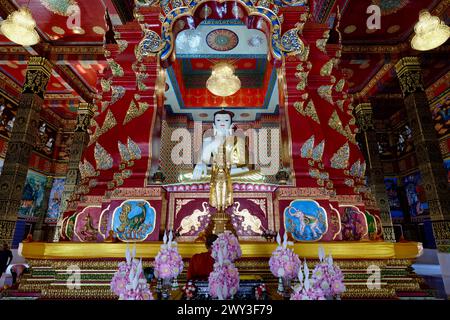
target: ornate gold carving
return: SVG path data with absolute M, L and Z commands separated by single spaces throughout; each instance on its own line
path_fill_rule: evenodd
M 113 164 L 113 159 L 111 155 L 98 143 L 96 143 L 94 151 L 94 157 L 96 161 L 96 165 L 97 169 L 102 170 L 107 170 L 112 168 Z
M 295 75 L 300 81 L 297 85 L 297 90 L 301 91 L 306 89 L 309 71 L 307 72 L 299 72 L 295 73 Z
M 326 46 L 328 39 L 330 35 L 330 31 L 328 30 L 326 31 L 325 31 L 322 38 L 317 40 L 316 43 L 316 47 L 321 51 L 324 53 L 326 53 Z
M 333 86 L 331 85 L 325 85 L 318 88 L 317 91 L 320 97 L 325 100 L 331 104 L 333 104 L 332 91 Z
M 323 65 L 320 71 L 320 75 L 323 77 L 327 76 L 331 76 L 332 71 L 334 66 L 334 58 L 331 59 Z
M 339 148 L 337 152 L 332 156 L 331 161 L 331 167 L 337 169 L 345 169 L 347 168 L 349 164 L 348 163 L 350 154 L 350 150 L 348 142 L 347 142 L 340 148 Z
M 130 105 L 123 122 L 124 125 L 131 121 L 131 120 L 140 116 L 148 110 L 149 106 L 149 104 L 144 102 L 138 102 L 138 104 L 133 100 Z
M 315 139 L 314 135 L 312 135 L 303 145 L 301 149 L 301 157 L 309 159 L 312 158 L 313 154 L 314 143 Z
M 46 90 L 47 85 L 51 75 L 52 66 L 50 62 L 46 59 L 42 57 L 30 57 L 26 73 L 22 93 L 31 93 L 36 94 L 42 98 L 43 98 Z
M 400 83 L 402 91 L 405 96 L 418 91 L 424 91 L 421 67 L 419 62 L 418 57 L 406 57 L 399 60 L 399 61 L 395 66 Z
M 344 90 L 345 83 L 345 79 L 340 79 L 337 83 L 334 88 L 336 92 L 342 92 L 343 88 Z
M 111 69 L 112 73 L 114 77 L 123 77 L 124 75 L 124 71 L 122 67 L 113 59 L 107 59 L 107 61 Z
M 308 103 L 305 109 L 303 109 L 304 103 L 304 101 L 300 102 L 295 102 L 294 105 L 295 109 L 301 114 L 304 116 L 307 116 L 313 119 L 313 120 L 319 124 L 321 124 L 320 123 L 315 107 L 313 100 L 311 98 Z

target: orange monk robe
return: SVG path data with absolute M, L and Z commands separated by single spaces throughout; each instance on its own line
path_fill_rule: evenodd
M 205 253 L 196 254 L 191 257 L 187 274 L 187 280 L 208 280 L 209 275 L 213 270 L 214 260 L 211 256 L 211 252 L 203 252 Z

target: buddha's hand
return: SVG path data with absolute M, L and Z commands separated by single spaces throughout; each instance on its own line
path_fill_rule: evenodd
M 207 174 L 207 167 L 205 163 L 198 163 L 195 167 L 193 173 L 193 180 L 197 180 L 201 179 L 202 176 L 206 176 Z

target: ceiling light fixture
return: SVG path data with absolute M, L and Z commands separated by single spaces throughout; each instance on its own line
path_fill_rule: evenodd
M 1 22 L 0 28 L 2 33 L 11 41 L 15 43 L 19 44 L 23 46 L 31 46 L 37 44 L 40 40 L 39 34 L 35 30 L 36 25 L 36 21 L 33 19 L 31 11 L 26 7 L 22 7 L 16 11 L 15 11 L 8 15 L 7 19 Z
M 415 35 L 412 40 L 411 45 L 413 49 L 421 51 L 426 51 L 434 49 L 442 45 L 449 39 L 450 35 L 450 28 L 442 21 L 437 17 L 431 15 L 428 11 L 424 10 L 419 13 L 419 20 L 414 27 Z
M 232 65 L 226 62 L 219 62 L 213 66 L 212 73 L 210 77 L 206 82 L 206 86 L 209 91 L 215 95 L 219 96 L 224 97 L 230 96 L 236 93 L 241 87 L 241 82 L 239 78 L 234 74 L 235 69 Z

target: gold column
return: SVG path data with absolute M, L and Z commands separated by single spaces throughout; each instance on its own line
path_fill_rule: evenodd
M 404 97 L 404 101 L 408 118 L 411 126 L 415 150 L 419 168 L 424 184 L 425 190 L 430 212 L 436 244 L 439 251 L 450 253 L 450 195 L 446 172 L 443 165 L 443 160 L 428 101 L 424 88 L 420 63 L 418 57 L 404 57 L 395 66 Z
M 13 127 L 10 141 L 9 141 L 4 163 L 3 170 L 0 177 L 0 241 L 12 242 L 23 190 L 29 166 L 29 161 L 33 150 L 35 146 L 41 108 L 44 102 L 44 94 L 51 75 L 52 65 L 46 58 L 40 57 L 31 57 L 28 64 L 25 80 L 19 102 L 16 119 Z
M 60 211 L 60 216 L 58 220 L 53 240 L 55 242 L 59 241 L 60 231 L 63 213 L 67 210 L 69 200 L 74 192 L 80 180 L 80 176 L 79 165 L 82 159 L 82 155 L 84 150 L 88 144 L 89 140 L 89 136 L 88 129 L 90 125 L 90 122 L 94 114 L 95 105 L 90 103 L 80 103 L 78 108 L 77 123 L 73 135 L 72 144 L 70 147 L 70 151 L 67 174 L 66 175 L 64 190 L 62 195 Z
M 395 237 L 390 210 L 388 195 L 387 195 L 384 182 L 384 172 L 382 163 L 379 156 L 378 150 L 376 133 L 373 122 L 372 114 L 372 108 L 370 103 L 363 103 L 356 106 L 355 110 L 357 123 L 363 138 L 363 147 L 366 149 L 365 152 L 367 156 L 368 172 L 371 189 L 375 197 L 378 206 L 380 210 L 380 216 L 382 223 L 384 241 L 395 242 Z

